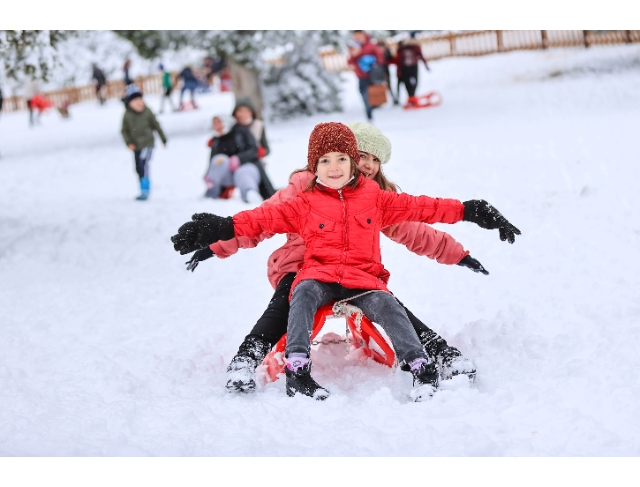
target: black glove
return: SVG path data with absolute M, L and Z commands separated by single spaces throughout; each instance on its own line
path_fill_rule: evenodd
M 189 270 L 193 272 L 200 262 L 209 258 L 213 256 L 214 252 L 208 247 L 206 247 L 197 251 L 196 251 L 190 260 L 186 262 L 187 266 L 187 270 Z
M 221 217 L 213 214 L 205 213 L 200 213 L 192 215 L 192 221 L 183 224 L 179 229 L 177 234 L 171 237 L 171 240 L 174 244 L 174 249 L 182 255 L 207 247 L 207 246 L 220 240 L 229 240 L 235 237 L 232 217 Z
M 475 223 L 482 228 L 489 229 L 499 229 L 500 239 L 503 241 L 507 241 L 512 245 L 515 241 L 515 235 L 520 235 L 521 231 L 513 225 L 494 207 L 484 200 L 470 200 L 464 202 L 464 215 L 463 220 Z
M 467 255 L 456 265 L 467 267 L 477 273 L 482 273 L 489 276 L 489 273 L 482 265 L 479 261 L 473 258 L 469 255 Z

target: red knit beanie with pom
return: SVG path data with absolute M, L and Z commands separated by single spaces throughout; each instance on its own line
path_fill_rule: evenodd
M 339 152 L 349 155 L 356 163 L 359 159 L 359 155 L 356 138 L 351 129 L 342 123 L 331 122 L 329 123 L 321 123 L 315 126 L 310 136 L 308 150 L 308 166 L 314 173 L 319 158 L 323 155 L 332 152 Z

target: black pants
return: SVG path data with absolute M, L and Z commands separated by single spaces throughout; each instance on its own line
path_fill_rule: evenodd
M 288 321 L 289 309 L 289 296 L 292 284 L 297 273 L 288 273 L 281 279 L 267 308 L 247 337 L 257 337 L 268 341 L 272 347 L 286 334 Z M 398 303 L 404 308 L 413 327 L 419 337 L 423 333 L 432 331 L 398 300 Z
M 148 178 L 148 164 L 151 159 L 153 147 L 147 147 L 140 150 L 135 150 L 134 153 L 136 171 L 140 179 L 144 178 Z
M 404 84 L 407 90 L 409 97 L 414 97 L 416 92 L 418 81 L 418 65 L 414 66 L 402 67 L 401 75 L 400 79 Z

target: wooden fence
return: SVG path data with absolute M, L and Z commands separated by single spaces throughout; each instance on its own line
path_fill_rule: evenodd
M 67 101 L 71 104 L 95 100 L 97 102 L 96 88 L 95 84 L 80 86 L 74 86 L 51 91 L 43 92 L 44 96 L 51 100 L 55 106 L 60 106 Z M 135 77 L 135 83 L 142 93 L 149 94 L 159 94 L 163 93 L 162 80 L 162 73 L 152 75 Z M 106 86 L 103 90 L 104 95 L 107 99 L 124 97 L 125 93 L 125 84 L 123 80 L 112 80 L 107 82 Z M 26 100 L 21 96 L 12 96 L 4 99 L 2 112 L 8 112 L 22 110 L 27 110 Z M 173 78 L 175 78 L 177 74 L 173 72 Z
M 488 31 L 470 31 L 430 34 L 416 38 L 421 46 L 423 54 L 427 60 L 432 60 L 455 56 L 476 56 L 518 50 L 546 49 L 556 47 L 588 46 L 640 42 L 640 30 L 612 31 L 559 30 L 528 30 L 490 30 Z M 95 85 L 69 87 L 44 93 L 57 107 L 67 101 L 74 103 L 96 100 Z M 336 72 L 348 70 L 347 55 L 329 50 L 320 53 L 325 69 Z M 161 72 L 153 75 L 136 77 L 135 83 L 145 94 L 159 94 L 163 93 Z M 2 112 L 8 112 L 27 109 L 26 102 L 22 96 L 5 97 Z M 107 81 L 106 94 L 107 98 L 122 98 L 126 92 L 123 80 Z M 398 45 L 394 41 L 387 41 L 390 48 L 394 53 Z M 282 60 L 272 60 L 275 65 Z M 172 73 L 175 80 L 176 73 Z
M 476 56 L 518 50 L 528 50 L 578 46 L 588 47 L 594 45 L 614 44 L 640 42 L 640 31 L 592 31 L 574 30 L 558 31 L 491 30 L 482 31 L 449 32 L 422 36 L 417 39 L 421 46 L 424 57 L 428 60 L 432 60 L 455 56 Z M 321 53 L 325 69 L 332 71 L 343 71 L 349 69 L 347 63 L 348 55 L 330 51 Z M 397 44 L 391 40 L 386 43 L 394 54 L 397 48 Z

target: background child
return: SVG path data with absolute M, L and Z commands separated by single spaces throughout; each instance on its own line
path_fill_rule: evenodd
M 159 69 L 162 73 L 162 81 L 164 93 L 161 100 L 161 104 L 159 112 L 161 114 L 163 113 L 165 100 L 168 100 L 170 106 L 172 111 L 176 111 L 171 97 L 173 86 L 171 77 L 171 73 L 164 68 L 163 64 L 159 64 Z
M 149 165 L 155 144 L 154 131 L 157 132 L 163 143 L 166 147 L 167 139 L 161 127 L 153 113 L 146 105 L 142 98 L 142 94 L 133 84 L 128 91 L 125 101 L 126 109 L 122 122 L 121 134 L 128 148 L 134 152 L 135 166 L 140 182 L 140 195 L 135 199 L 140 200 L 147 200 L 150 192 Z

